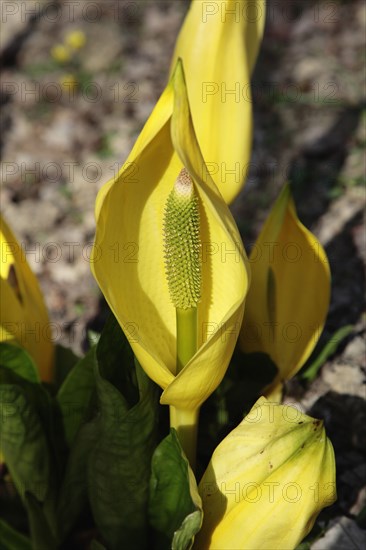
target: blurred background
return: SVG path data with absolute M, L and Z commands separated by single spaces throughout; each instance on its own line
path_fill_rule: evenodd
M 42 287 L 51 318 L 55 341 L 80 353 L 85 345 L 87 328 L 101 328 L 105 312 L 101 295 L 90 273 L 89 262 L 95 227 L 94 206 L 97 190 L 114 175 L 124 161 L 166 83 L 175 39 L 189 5 L 189 1 L 119 0 L 91 1 L 3 0 L 1 23 L 1 210 L 17 236 Z M 325 365 L 310 388 L 305 389 L 295 380 L 290 385 L 287 399 L 298 402 L 307 410 L 327 419 L 327 428 L 337 452 L 340 499 L 333 509 L 333 541 L 319 548 L 339 547 L 361 548 L 364 535 L 359 518 L 365 497 L 365 459 L 362 441 L 366 441 L 364 315 L 363 289 L 366 248 L 364 222 L 365 190 L 364 186 L 366 129 L 365 62 L 366 6 L 364 0 L 268 0 L 267 19 L 264 39 L 253 79 L 254 141 L 251 168 L 246 187 L 232 206 L 246 249 L 250 249 L 283 183 L 290 180 L 301 220 L 317 235 L 329 254 L 333 278 L 332 301 L 323 341 L 338 329 L 351 323 L 355 330 Z

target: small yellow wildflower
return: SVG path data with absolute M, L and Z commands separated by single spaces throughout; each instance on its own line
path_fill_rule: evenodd
M 71 58 L 71 54 L 70 51 L 65 45 L 61 44 L 57 44 L 51 48 L 51 55 L 56 61 L 60 63 L 64 63 L 68 62 Z
M 66 35 L 65 40 L 65 44 L 71 48 L 75 50 L 77 50 L 83 48 L 86 42 L 86 37 L 84 32 L 80 30 L 76 30 L 71 32 Z

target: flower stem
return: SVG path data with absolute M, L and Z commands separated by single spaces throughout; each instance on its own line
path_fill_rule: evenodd
M 180 372 L 197 351 L 197 308 L 194 307 L 185 309 L 176 308 L 177 346 L 177 352 L 176 375 Z M 196 453 L 197 429 L 199 410 L 182 410 L 172 406 L 170 408 L 170 425 L 177 430 L 178 436 L 183 449 L 190 463 L 192 469 L 195 467 Z
M 197 307 L 194 307 L 185 309 L 176 308 L 177 342 L 177 358 L 176 375 L 180 372 L 197 351 Z
M 170 406 L 170 423 L 171 427 L 175 428 L 177 432 L 179 440 L 192 469 L 194 472 L 196 463 L 196 451 L 197 433 L 198 425 L 199 409 L 193 410 L 184 410 L 178 409 L 174 406 Z

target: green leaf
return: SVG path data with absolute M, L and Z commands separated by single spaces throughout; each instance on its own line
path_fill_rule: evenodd
M 147 547 L 147 505 L 151 458 L 155 445 L 157 392 L 157 388 L 136 362 L 136 371 L 133 365 L 133 356 L 126 339 L 114 318 L 102 334 L 97 350 L 97 356 L 100 363 L 96 373 L 98 401 L 100 412 L 99 422 L 100 432 L 95 448 L 91 453 L 88 465 L 88 481 L 90 502 L 95 522 L 108 547 L 112 550 L 121 548 L 140 549 Z M 135 400 L 136 390 L 140 399 L 135 404 L 131 405 Z
M 10 370 L 18 376 L 33 383 L 39 383 L 40 380 L 37 368 L 29 354 L 23 349 L 15 345 L 3 342 L 0 345 L 0 366 L 4 367 Z
M 64 444 L 62 436 L 62 429 L 57 423 L 57 412 L 54 406 L 54 402 L 41 384 L 32 382 L 20 376 L 16 372 L 5 367 L 0 367 L 0 416 L 1 448 L 13 482 L 24 504 L 26 500 L 26 494 L 31 495 L 40 501 L 45 520 L 55 534 L 57 529 L 54 510 L 57 488 L 62 468 L 62 457 L 64 449 Z M 29 521 L 31 521 L 29 508 L 27 508 Z
M 27 490 L 41 501 L 45 500 L 50 484 L 50 466 L 49 451 L 44 431 L 36 410 L 26 397 L 24 389 L 14 385 L 4 384 L 0 387 L 0 413 L 1 449 L 4 455 L 6 463 L 19 493 L 23 498 Z
M 31 382 L 20 376 L 12 370 L 5 367 L 0 366 L 0 381 L 1 385 L 10 385 L 21 389 L 26 400 L 31 408 L 38 417 L 41 425 L 41 429 L 49 445 L 50 456 L 53 464 L 53 485 L 56 485 L 63 469 L 63 461 L 65 453 L 65 444 L 59 409 L 55 405 L 55 400 L 51 397 L 43 384 Z
M 197 509 L 192 513 L 186 516 L 181 526 L 174 534 L 171 546 L 172 550 L 189 550 L 193 547 L 194 538 L 198 531 L 201 529 L 203 517 L 203 513 L 202 509 Z
M 72 350 L 58 344 L 55 347 L 55 365 L 54 380 L 56 388 L 59 388 L 62 384 L 71 370 L 76 364 L 79 360 L 79 357 L 76 356 Z
M 134 365 L 134 355 L 128 341 L 114 316 L 111 314 L 105 325 L 97 346 L 97 358 L 101 376 L 105 378 L 110 382 L 121 392 L 125 399 L 127 406 L 133 406 L 139 401 L 139 392 Z
M 57 550 L 59 546 L 56 539 L 51 531 L 42 507 L 35 497 L 29 493 L 25 493 L 25 501 L 28 513 L 32 543 L 32 547 L 37 550 Z
M 155 444 L 156 404 L 157 400 L 156 387 L 148 378 L 139 365 L 134 366 L 134 358 L 127 341 L 115 319 L 111 317 L 104 329 L 96 349 L 97 363 L 94 359 L 97 400 L 92 399 L 88 414 L 91 420 L 83 423 L 72 443 L 59 499 L 58 514 L 63 540 L 68 534 L 82 512 L 86 509 L 88 496 L 95 522 L 109 549 L 124 547 L 134 549 L 145 547 L 146 533 L 145 534 L 147 497 L 151 455 Z
M 32 547 L 30 539 L 17 531 L 7 523 L 0 518 L 0 550 L 32 550 Z
M 329 357 L 334 354 L 336 350 L 339 345 L 354 329 L 353 325 L 346 325 L 340 329 L 335 332 L 314 360 L 310 360 L 310 365 L 302 372 L 301 377 L 311 383 L 316 377 L 320 368 L 321 368 Z
M 67 536 L 88 504 L 88 491 L 87 464 L 90 454 L 96 443 L 99 433 L 99 424 L 97 419 L 82 425 L 77 437 L 74 441 L 70 451 L 60 491 L 58 502 L 57 515 L 59 522 L 60 535 L 62 540 Z
M 80 359 L 68 374 L 57 395 L 57 400 L 61 409 L 65 434 L 66 442 L 70 448 L 73 441 L 87 412 L 91 398 L 95 390 L 95 380 L 94 371 L 96 364 L 96 350 L 94 346 L 87 354 L 84 358 Z
M 173 428 L 170 434 L 160 443 L 154 453 L 152 461 L 152 472 L 150 481 L 149 510 L 149 520 L 151 525 L 158 533 L 156 548 L 162 549 L 185 550 L 191 548 L 196 534 L 201 528 L 203 516 L 201 501 L 198 491 L 196 481 L 181 447 L 176 433 Z

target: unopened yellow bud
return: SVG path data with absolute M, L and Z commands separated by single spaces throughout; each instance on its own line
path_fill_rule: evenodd
M 309 532 L 322 508 L 331 505 L 336 499 L 334 452 L 331 443 L 327 438 L 322 422 L 306 415 L 287 405 L 278 405 L 261 397 L 241 423 L 215 449 L 209 465 L 200 482 L 199 491 L 202 498 L 204 517 L 202 529 L 197 535 L 195 548 L 219 548 L 223 550 L 242 549 L 293 550 Z

